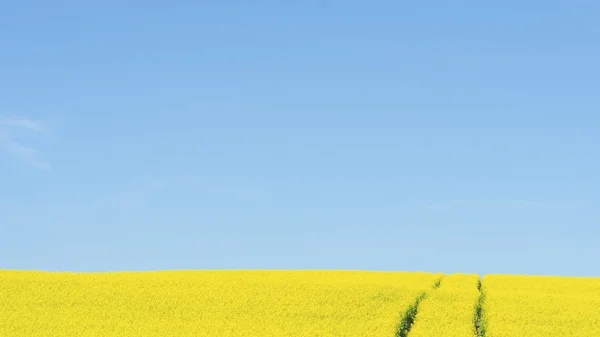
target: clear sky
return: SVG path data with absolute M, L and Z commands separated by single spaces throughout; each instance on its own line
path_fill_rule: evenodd
M 600 3 L 592 1 L 352 1 L 330 0 L 284 1 L 48 1 L 4 1 L 0 6 L 0 269 L 35 269 L 59 271 L 107 271 L 181 269 L 346 269 L 599 276 L 600 231 Z

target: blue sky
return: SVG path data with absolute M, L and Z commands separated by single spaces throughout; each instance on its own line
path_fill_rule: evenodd
M 107 271 L 177 269 L 348 269 L 598 276 L 597 262 L 600 257 L 600 97 L 600 43 L 599 4 L 592 1 L 331 1 L 114 1 L 39 1 L 3 2 L 0 13 L 0 268 L 72 271 Z

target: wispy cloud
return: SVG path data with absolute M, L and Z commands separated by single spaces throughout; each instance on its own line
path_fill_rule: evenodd
M 49 163 L 40 159 L 39 158 L 39 151 L 36 149 L 20 142 L 15 138 L 14 133 L 17 130 L 24 130 L 32 132 L 46 134 L 47 130 L 42 122 L 24 118 L 0 118 L 0 150 L 2 150 L 18 157 L 27 163 L 35 167 L 42 169 L 49 169 L 50 167 Z
M 427 206 L 428 210 L 433 211 L 444 211 L 464 209 L 545 209 L 549 208 L 558 209 L 566 209 L 579 208 L 585 206 L 585 202 L 581 200 L 546 201 L 526 200 L 512 199 L 514 200 L 490 200 L 486 201 L 480 200 L 454 200 L 446 202 L 434 203 Z
M 159 179 L 146 179 L 138 183 L 128 187 L 112 196 L 111 197 L 117 207 L 122 210 L 129 211 L 144 206 L 148 201 L 156 196 L 156 194 L 165 189 L 171 187 L 171 184 L 166 181 Z
M 435 203 L 428 206 L 428 209 L 432 211 L 446 211 L 451 209 L 473 207 L 482 206 L 482 202 L 478 200 L 471 200 L 462 199 L 458 200 L 454 200 L 446 202 Z
M 0 119 L 0 125 L 8 126 L 13 127 L 18 127 L 27 129 L 32 130 L 37 132 L 41 132 L 45 133 L 46 129 L 42 122 L 40 121 L 26 119 L 18 118 L 8 118 L 4 119 Z
M 164 176 L 146 176 L 133 179 L 116 190 L 107 193 L 93 202 L 94 207 L 100 210 L 110 209 L 128 212 L 138 210 L 147 209 L 154 203 L 174 195 L 186 195 L 186 198 L 194 198 L 198 200 L 210 200 L 216 203 L 240 204 L 249 207 L 266 207 L 272 203 L 272 190 L 266 186 L 249 182 L 231 181 L 184 175 Z

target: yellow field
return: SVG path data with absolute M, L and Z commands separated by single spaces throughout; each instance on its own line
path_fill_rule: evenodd
M 126 273 L 59 273 L 15 271 L 0 271 L 0 337 L 41 336 L 71 337 L 188 336 L 238 336 L 255 337 L 349 336 L 390 337 L 394 336 L 404 313 L 420 294 L 430 290 L 442 274 L 333 271 L 186 271 Z
M 523 336 L 532 337 L 595 337 L 600 336 L 600 278 L 549 277 L 533 276 L 487 275 L 483 277 L 483 290 L 485 294 L 484 315 L 486 326 L 486 337 L 519 337 Z
M 185 271 L 98 273 L 64 273 L 0 270 L 0 337 L 173 337 L 196 336 L 225 337 L 229 336 L 264 337 L 342 336 L 377 337 L 600 337 L 600 278 L 591 278 L 488 275 L 483 277 L 480 292 L 479 275 L 390 272 L 328 271 Z M 476 328 L 481 322 L 486 329 Z
M 432 292 L 424 299 L 420 302 L 414 323 L 409 335 L 411 337 L 476 337 L 474 320 L 476 307 L 480 294 L 478 287 L 479 279 L 479 275 L 469 274 L 453 274 L 446 277 L 442 280 L 439 288 Z

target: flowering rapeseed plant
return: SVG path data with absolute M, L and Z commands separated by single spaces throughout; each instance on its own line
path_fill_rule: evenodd
M 485 294 L 484 317 L 486 324 L 486 337 L 519 337 L 523 336 L 532 337 L 593 337 L 600 336 L 600 278 L 553 277 L 536 276 L 486 275 L 483 279 L 483 290 Z
M 480 293 L 478 288 L 479 276 L 472 274 L 452 274 L 441 280 L 440 287 L 432 291 L 420 302 L 414 324 L 408 336 L 411 337 L 476 337 L 475 325 L 473 321 Z
M 123 337 L 136 336 L 153 337 L 208 336 L 212 337 L 243 336 L 255 337 L 350 336 L 393 337 L 403 314 L 419 295 L 430 289 L 442 274 L 422 273 L 338 271 L 184 271 L 97 273 L 70 273 L 15 271 L 0 271 L 0 337 Z

